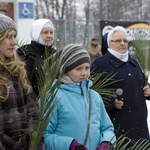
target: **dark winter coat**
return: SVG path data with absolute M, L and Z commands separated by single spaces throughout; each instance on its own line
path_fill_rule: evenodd
M 25 45 L 17 50 L 18 55 L 20 56 L 21 60 L 25 61 L 26 63 L 27 74 L 33 88 L 33 90 L 37 96 L 39 95 L 38 84 L 37 86 L 38 78 L 40 75 L 41 77 L 40 72 L 43 73 L 41 70 L 42 70 L 42 65 L 45 58 L 46 50 L 50 51 L 49 52 L 50 57 L 52 54 L 56 52 L 56 51 L 52 46 L 48 47 L 45 46 L 38 43 L 34 41 L 31 41 L 31 44 Z
M 143 88 L 145 84 L 144 81 L 144 77 L 140 67 L 137 61 L 131 57 L 129 55 L 129 59 L 126 63 L 120 60 L 111 54 L 107 50 L 107 53 L 103 56 L 95 60 L 91 66 L 91 70 L 95 69 L 96 70 L 92 73 L 100 72 L 99 73 L 105 72 L 104 74 L 105 76 L 111 73 L 117 73 L 114 78 L 115 80 L 122 79 L 116 83 L 109 85 L 109 88 L 119 88 L 123 89 L 123 92 L 122 97 L 124 100 L 124 106 L 120 109 L 116 109 L 113 104 L 115 99 L 115 97 L 110 97 L 111 103 L 110 103 L 108 108 L 106 107 L 108 113 L 115 127 L 115 129 L 117 137 L 124 134 L 135 141 L 141 138 L 149 139 L 148 127 L 147 122 L 147 110 L 146 101 L 144 95 Z

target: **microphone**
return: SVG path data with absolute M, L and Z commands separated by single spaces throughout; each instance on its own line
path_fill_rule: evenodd
M 116 91 L 117 97 L 117 99 L 121 101 L 122 99 L 122 97 L 121 97 L 123 93 L 123 90 L 120 88 L 119 87 Z

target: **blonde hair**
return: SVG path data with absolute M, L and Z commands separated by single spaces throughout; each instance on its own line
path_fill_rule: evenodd
M 25 63 L 20 60 L 15 51 L 14 54 L 11 58 L 5 58 L 3 54 L 1 52 L 0 55 L 0 73 L 1 71 L 0 78 L 0 101 L 6 101 L 9 96 L 9 80 L 6 75 L 5 77 L 2 73 L 4 72 L 8 72 L 10 75 L 18 80 L 20 84 L 23 89 L 27 94 L 30 90 L 30 86 L 27 82 L 26 76 L 27 78 L 27 76 L 25 68 Z M 12 29 L 10 29 L 6 31 L 1 33 L 0 36 L 0 43 L 5 39 L 11 35 Z M 3 93 L 5 92 L 6 94 Z

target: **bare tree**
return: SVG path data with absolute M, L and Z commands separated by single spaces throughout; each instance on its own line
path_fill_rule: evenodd
M 103 20 L 124 20 L 129 21 L 133 20 L 137 21 L 142 20 L 149 20 L 150 16 L 150 12 L 149 8 L 150 2 L 149 0 L 142 0 L 144 1 L 138 0 L 84 0 L 86 1 L 80 0 L 81 1 L 73 0 L 35 0 L 35 13 L 36 19 L 44 17 L 45 18 L 50 18 L 55 24 L 56 28 L 57 38 L 56 43 L 57 47 L 61 47 L 68 43 L 75 42 L 82 42 L 85 46 L 93 36 L 95 37 L 99 37 L 100 39 L 100 21 Z M 80 6 L 83 5 L 83 7 Z

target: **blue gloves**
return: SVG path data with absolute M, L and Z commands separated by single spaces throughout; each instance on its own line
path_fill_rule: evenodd
M 88 150 L 88 148 L 82 144 L 75 140 L 74 139 L 70 145 L 70 146 L 69 150 Z

